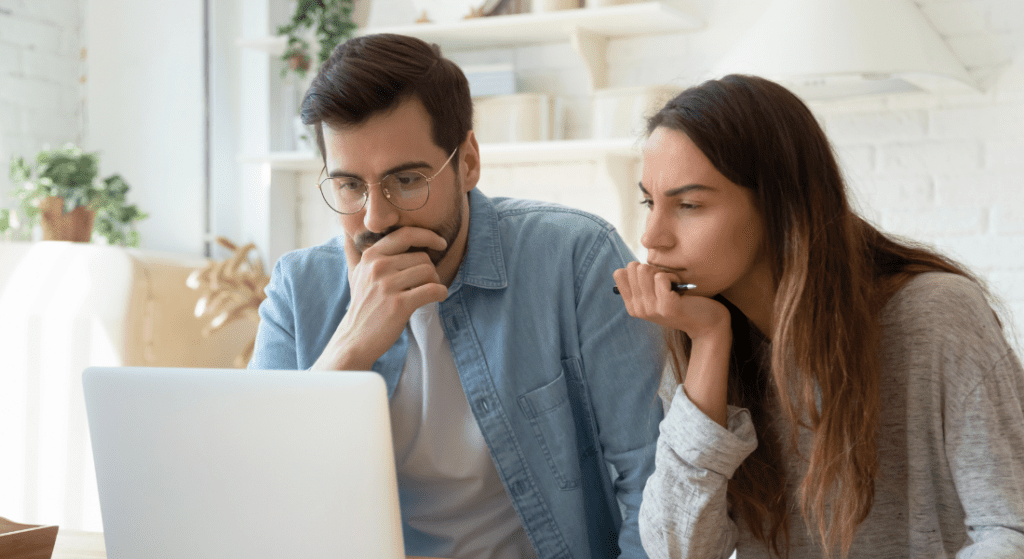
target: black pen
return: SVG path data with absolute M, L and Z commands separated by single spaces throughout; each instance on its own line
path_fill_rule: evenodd
M 671 291 L 681 294 L 688 290 L 696 289 L 696 285 L 687 283 L 671 282 Z M 616 294 L 621 294 L 617 286 L 613 286 L 613 292 Z

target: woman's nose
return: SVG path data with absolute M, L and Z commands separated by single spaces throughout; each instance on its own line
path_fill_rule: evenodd
M 640 240 L 642 245 L 650 251 L 670 249 L 674 245 L 675 238 L 674 233 L 671 229 L 667 219 L 663 218 L 658 212 L 653 211 L 647 215 L 644 231 Z

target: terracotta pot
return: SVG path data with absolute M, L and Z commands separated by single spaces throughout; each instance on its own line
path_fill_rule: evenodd
M 89 242 L 91 238 L 95 211 L 83 206 L 78 207 L 68 213 L 63 212 L 64 199 L 60 197 L 46 197 L 40 201 L 39 207 L 41 212 L 41 222 L 44 240 L 72 241 L 77 242 Z

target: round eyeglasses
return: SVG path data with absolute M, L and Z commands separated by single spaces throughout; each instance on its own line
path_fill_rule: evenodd
M 377 183 L 369 183 L 353 177 L 345 176 L 324 178 L 318 182 L 318 187 L 324 200 L 333 211 L 340 214 L 348 215 L 357 213 L 364 207 L 369 196 L 369 188 L 379 184 L 385 199 L 396 208 L 405 211 L 411 211 L 423 208 L 429 197 L 429 183 L 440 174 L 458 151 L 457 147 L 437 172 L 431 178 L 415 170 L 397 172 L 385 176 Z M 326 171 L 326 165 L 320 175 Z

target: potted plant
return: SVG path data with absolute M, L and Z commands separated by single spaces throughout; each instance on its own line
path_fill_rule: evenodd
M 102 179 L 98 179 L 98 156 L 94 153 L 86 153 L 71 143 L 62 148 L 42 150 L 36 157 L 34 166 L 21 157 L 13 158 L 10 167 L 10 178 L 16 186 L 15 193 L 28 229 L 38 222 L 43 227 L 43 240 L 67 240 L 81 242 L 90 242 L 93 231 L 106 238 L 107 244 L 138 247 L 139 237 L 134 228 L 135 222 L 149 216 L 132 204 L 127 204 L 126 196 L 129 186 L 120 175 L 115 174 Z M 22 225 L 16 214 L 9 211 L 0 214 L 0 233 Z
M 335 46 L 351 36 L 357 27 L 352 18 L 353 0 L 297 0 L 295 11 L 290 22 L 277 28 L 277 34 L 287 36 L 287 45 L 281 59 L 288 64 L 282 72 L 283 76 L 289 71 L 294 71 L 300 78 L 304 78 L 311 65 L 310 45 L 304 36 L 312 27 L 319 46 L 318 53 L 318 67 L 326 61 Z

